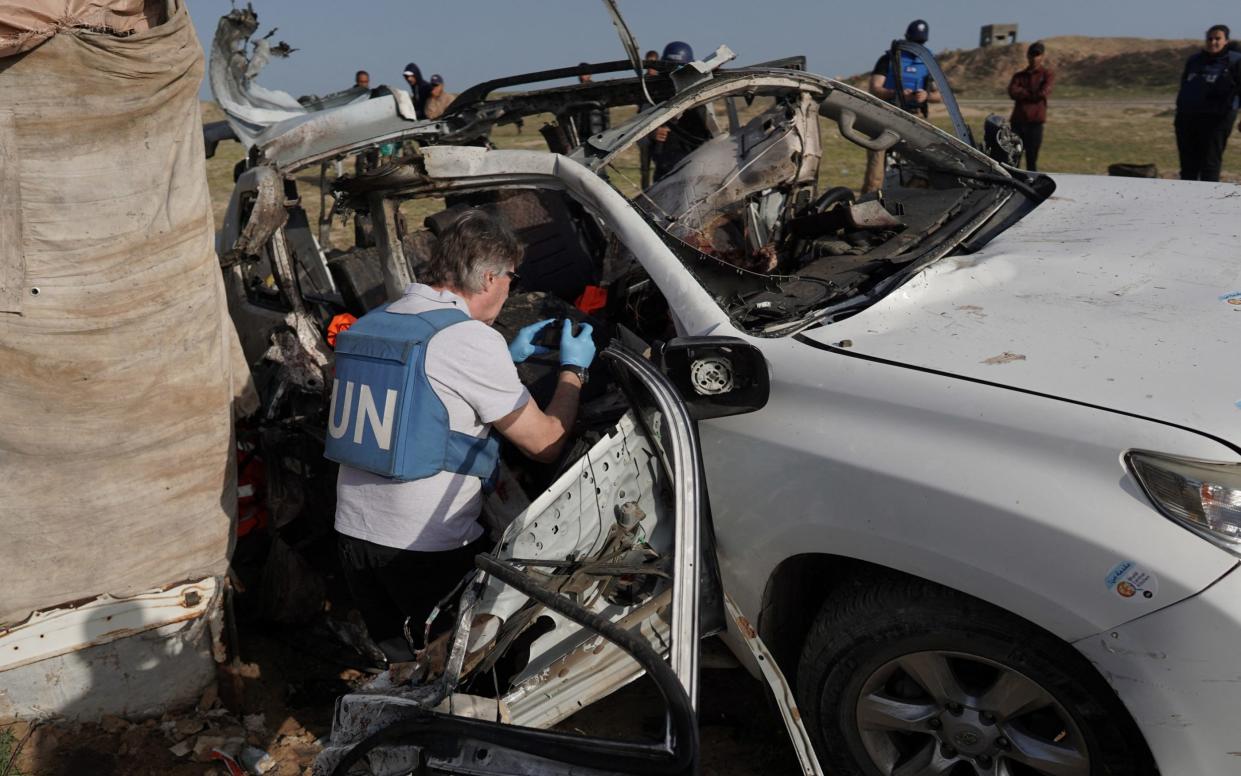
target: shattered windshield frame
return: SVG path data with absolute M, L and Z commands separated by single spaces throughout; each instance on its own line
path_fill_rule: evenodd
M 637 187 L 616 164 L 619 155 L 699 111 L 712 120 L 710 135 L 671 171 L 682 182 L 657 181 L 634 199 L 640 212 L 668 243 L 740 329 L 759 336 L 783 336 L 817 323 L 841 319 L 872 304 L 931 262 L 956 250 L 974 250 L 1046 197 L 1001 166 L 949 134 L 845 84 L 786 67 L 706 68 L 690 83 L 667 63 L 658 63 L 656 74 L 514 93 L 496 90 L 577 74 L 625 71 L 631 63 L 616 61 L 498 79 L 467 89 L 438 121 L 399 120 L 403 110 L 397 95 L 284 122 L 288 130 L 261 139 L 261 157 L 275 158 L 286 176 L 307 165 L 369 152 L 378 143 L 412 142 L 411 152 L 372 172 L 401 176 L 402 164 L 418 177 L 418 146 L 461 144 L 491 145 L 491 129 L 545 113 L 554 119 L 539 129 L 550 151 L 565 154 L 603 176 Z M 885 188 L 875 195 L 857 195 L 820 179 L 819 117 L 835 123 L 844 139 L 867 148 L 882 148 L 893 161 Z M 606 108 L 637 104 L 641 109 L 631 120 L 594 136 L 579 138 L 568 114 L 585 105 Z M 319 124 L 346 109 L 359 113 L 359 129 L 382 134 L 325 148 Z M 342 213 L 340 191 L 358 183 L 345 176 L 335 183 L 333 213 Z M 773 102 L 766 114 L 748 115 L 755 100 Z M 722 47 L 715 57 L 722 62 L 732 54 Z M 695 208 L 677 207 L 692 196 Z

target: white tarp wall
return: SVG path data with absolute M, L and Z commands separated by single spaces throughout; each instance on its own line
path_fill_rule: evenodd
M 227 312 L 212 238 L 213 225 L 206 181 L 198 92 L 203 73 L 203 54 L 183 6 L 164 24 L 107 31 L 84 29 L 56 14 L 70 4 L 45 2 L 42 17 L 60 21 L 51 35 L 35 28 L 23 52 L 0 58 L 0 626 L 17 624 L 32 611 L 108 593 L 121 596 L 225 572 L 236 502 L 230 415 L 237 385 L 249 378 Z M 102 14 L 105 6 L 151 8 L 151 2 L 77 2 Z M 0 17 L 0 32 L 22 25 Z M 20 17 L 35 3 L 0 15 Z

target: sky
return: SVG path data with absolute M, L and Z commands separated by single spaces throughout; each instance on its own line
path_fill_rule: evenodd
M 687 41 L 700 59 L 724 42 L 737 54 L 737 66 L 801 53 L 808 57 L 808 70 L 833 77 L 867 71 L 893 38 L 902 36 L 908 22 L 918 17 L 929 21 L 931 50 L 977 47 L 981 24 L 1018 22 L 1021 43 L 1059 35 L 1115 36 L 1199 39 L 1211 24 L 1224 23 L 1241 33 L 1241 5 L 1234 0 L 937 0 L 895 0 L 840 2 L 833 0 L 618 0 L 619 7 L 642 49 L 661 49 L 670 39 Z M 623 50 L 601 0 L 336 0 L 252 0 L 263 33 L 276 26 L 275 40 L 283 40 L 298 49 L 288 60 L 274 60 L 257 79 L 265 86 L 300 94 L 324 94 L 351 86 L 356 69 L 369 70 L 372 84 L 402 85 L 401 72 L 408 61 L 416 62 L 425 74 L 442 73 L 449 92 L 458 92 L 475 83 L 510 74 L 624 58 Z M 185 0 L 206 51 L 218 19 L 232 7 L 230 0 Z

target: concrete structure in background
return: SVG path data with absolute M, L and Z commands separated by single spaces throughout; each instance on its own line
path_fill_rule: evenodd
M 979 47 L 983 47 L 1007 45 L 1012 45 L 1016 43 L 1018 38 L 1018 24 L 993 24 L 981 26 Z

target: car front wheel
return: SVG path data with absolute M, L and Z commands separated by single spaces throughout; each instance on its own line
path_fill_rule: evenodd
M 806 640 L 798 669 L 798 701 L 812 723 L 811 730 L 827 771 L 838 776 L 1128 776 L 1156 773 L 1144 740 L 1118 698 L 1083 656 L 1050 634 L 1025 621 L 978 600 L 932 584 L 908 578 L 881 576 L 860 581 L 855 590 L 827 599 Z

